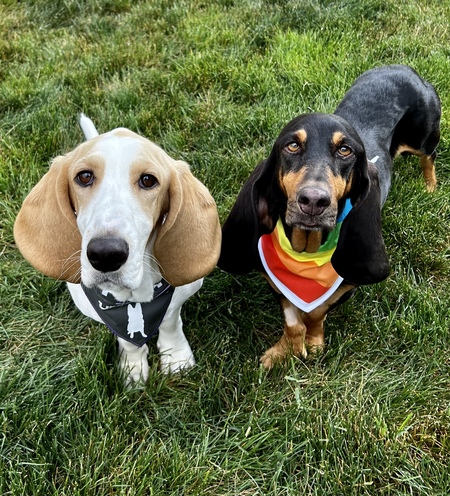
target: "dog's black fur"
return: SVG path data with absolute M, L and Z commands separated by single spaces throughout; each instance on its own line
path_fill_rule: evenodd
M 439 98 L 433 86 L 418 75 L 412 68 L 402 65 L 392 65 L 372 69 L 362 74 L 348 91 L 334 113 L 350 122 L 362 139 L 368 159 L 379 156 L 380 160 L 376 164 L 378 172 L 381 191 L 381 200 L 384 205 L 391 184 L 392 160 L 398 153 L 410 153 L 423 157 L 430 156 L 434 160 L 440 137 L 440 125 L 441 107 Z M 434 189 L 433 177 L 425 177 L 429 189 Z M 405 146 L 409 149 L 402 151 Z
M 334 114 L 305 114 L 295 118 L 286 125 L 275 142 L 269 157 L 258 165 L 244 185 L 223 227 L 222 249 L 218 266 L 232 273 L 240 274 L 255 270 L 264 272 L 257 249 L 258 238 L 273 230 L 278 219 L 282 219 L 287 235 L 296 250 L 295 235 L 300 233 L 306 244 L 297 243 L 298 251 L 317 251 L 317 238 L 323 243 L 329 231 L 335 226 L 337 216 L 348 197 L 354 206 L 343 223 L 337 247 L 331 261 L 336 272 L 344 278 L 339 294 L 309 314 L 298 311 L 301 332 L 307 343 L 310 334 L 322 333 L 322 339 L 310 339 L 312 345 L 323 346 L 323 321 L 329 309 L 348 297 L 348 293 L 358 285 L 376 283 L 386 278 L 390 270 L 381 230 L 381 210 L 390 188 L 393 157 L 400 153 L 410 153 L 419 156 L 428 190 L 434 190 L 436 183 L 434 168 L 435 150 L 440 138 L 440 101 L 432 85 L 425 81 L 409 66 L 393 65 L 373 69 L 361 75 L 347 92 Z M 282 359 L 286 353 L 276 349 L 292 343 L 295 353 L 305 355 L 304 343 L 296 342 L 295 332 L 285 323 L 285 341 L 268 350 L 270 360 L 262 360 L 267 368 L 274 359 Z M 290 305 L 281 297 L 283 310 Z

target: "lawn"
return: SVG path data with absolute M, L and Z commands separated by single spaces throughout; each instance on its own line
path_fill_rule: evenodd
M 450 495 L 450 259 L 450 112 L 450 2 L 407 0 L 290 1 L 112 0 L 2 0 L 0 10 L 0 495 L 215 495 Z M 268 373 L 259 367 L 258 357 L 281 336 L 283 321 L 276 302 L 259 274 L 235 277 L 215 269 L 199 292 L 183 307 L 185 330 L 197 361 L 195 369 L 181 375 L 163 376 L 159 371 L 155 340 L 150 342 L 150 379 L 144 389 L 125 390 L 118 375 L 116 341 L 106 328 L 83 317 L 73 305 L 64 284 L 40 275 L 24 261 L 13 242 L 13 223 L 24 197 L 47 169 L 52 158 L 70 150 L 84 139 L 76 121 L 81 110 L 92 118 L 101 132 L 124 125 L 161 145 L 172 156 L 189 162 L 195 175 L 207 185 L 216 200 L 222 222 L 244 181 L 258 162 L 267 155 L 281 128 L 296 114 L 312 111 L 332 112 L 355 78 L 370 67 L 392 63 L 408 63 L 436 87 L 443 104 L 442 134 L 437 161 L 438 189 L 433 195 L 425 192 L 417 159 L 397 159 L 391 192 L 383 211 L 383 230 L 392 266 L 391 276 L 383 283 L 359 289 L 354 298 L 331 313 L 326 324 L 326 351 L 319 357 L 304 360 L 295 358 Z

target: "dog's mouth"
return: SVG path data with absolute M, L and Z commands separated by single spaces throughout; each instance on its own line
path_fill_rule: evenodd
M 317 222 L 317 219 L 313 218 L 311 219 L 307 219 L 298 224 L 296 224 L 292 227 L 297 227 L 304 230 L 313 230 L 311 231 L 319 230 L 323 230 L 324 228 L 323 224 L 319 222 Z
M 330 231 L 336 226 L 336 216 L 332 209 L 328 209 L 319 215 L 308 215 L 304 213 L 298 208 L 293 209 L 288 207 L 285 218 L 286 224 L 291 227 L 296 227 L 303 230 L 310 231 Z
M 316 231 L 329 232 L 333 230 L 334 226 L 330 226 L 321 224 L 309 224 L 303 223 L 299 224 L 295 224 L 291 226 L 302 230 L 310 232 Z
M 133 291 L 139 287 L 140 282 L 137 277 L 124 277 L 123 271 L 119 270 L 114 272 L 101 272 L 93 269 L 86 271 L 82 271 L 82 280 L 85 285 L 90 288 L 95 287 L 99 288 L 100 290 L 111 291 L 115 291 L 115 292 L 124 290 Z
M 112 273 L 106 274 L 98 273 L 82 279 L 86 287 L 91 288 L 95 288 L 104 294 L 110 294 L 118 301 L 129 301 L 137 288 L 126 281 L 118 274 Z
M 108 275 L 102 275 L 102 280 L 98 281 L 96 285 L 99 287 L 106 289 L 125 289 L 130 290 L 135 289 L 126 284 L 120 276 Z

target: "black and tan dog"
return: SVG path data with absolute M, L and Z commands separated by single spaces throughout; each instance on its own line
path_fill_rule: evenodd
M 275 361 L 281 361 L 290 353 L 306 356 L 306 346 L 321 349 L 324 345 L 323 323 L 328 312 L 338 304 L 348 299 L 358 285 L 377 283 L 388 277 L 389 265 L 381 230 L 381 209 L 386 199 L 391 183 L 392 159 L 401 152 L 419 155 L 427 189 L 433 191 L 436 185 L 434 165 L 435 151 L 440 135 L 440 101 L 433 87 L 408 66 L 392 65 L 369 70 L 357 79 L 333 114 L 303 114 L 289 122 L 279 135 L 268 158 L 259 164 L 244 185 L 223 227 L 222 251 L 218 267 L 237 275 L 259 269 L 279 295 L 285 319 L 284 333 L 280 340 L 262 356 L 261 363 L 269 369 Z

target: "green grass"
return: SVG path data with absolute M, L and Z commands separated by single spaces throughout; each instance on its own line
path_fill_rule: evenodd
M 450 3 L 413 0 L 210 1 L 44 0 L 0 3 L 0 489 L 2 495 L 318 495 L 450 495 L 450 310 L 450 165 L 449 102 L 450 96 Z M 124 125 L 156 141 L 175 157 L 185 159 L 214 195 L 223 221 L 247 175 L 267 153 L 283 125 L 299 112 L 332 111 L 354 79 L 367 68 L 388 63 L 408 63 L 436 86 L 443 104 L 442 136 L 437 163 L 439 189 L 432 195 L 425 193 L 416 159 L 399 159 L 396 163 L 392 191 L 383 212 L 384 232 L 393 271 L 387 282 L 359 289 L 353 300 L 335 310 L 327 319 L 325 354 L 314 359 L 295 359 L 267 374 L 259 368 L 258 357 L 281 336 L 282 318 L 275 301 L 258 274 L 235 278 L 216 269 L 184 308 L 185 330 L 199 364 L 189 373 L 169 377 L 159 374 L 155 342 L 151 341 L 150 378 L 144 390 L 125 391 L 118 376 L 115 340 L 105 328 L 80 316 L 63 285 L 38 274 L 21 258 L 12 237 L 13 221 L 26 194 L 45 172 L 51 159 L 83 141 L 76 119 L 80 110 L 90 115 L 101 132 Z

